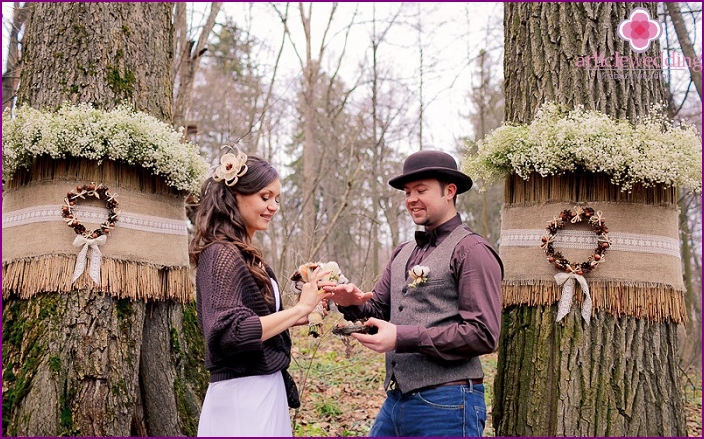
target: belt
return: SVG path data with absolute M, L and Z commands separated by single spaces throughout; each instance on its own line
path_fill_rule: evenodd
M 462 385 L 470 385 L 468 384 L 476 385 L 483 384 L 483 377 L 478 379 L 469 379 L 457 380 L 443 383 L 424 387 L 414 390 L 417 391 L 428 390 L 437 388 L 445 386 Z M 398 386 L 395 380 L 392 379 L 390 383 L 389 388 L 393 390 L 398 390 Z
M 432 389 L 445 386 L 460 385 L 468 385 L 470 382 L 474 385 L 483 384 L 483 379 L 482 378 L 478 379 L 466 379 L 453 381 L 425 387 L 418 390 L 425 390 Z

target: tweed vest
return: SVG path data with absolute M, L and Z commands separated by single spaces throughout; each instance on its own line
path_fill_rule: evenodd
M 422 263 L 430 269 L 427 281 L 415 287 L 408 286 L 412 281 L 405 268 L 414 247 L 413 243 L 404 246 L 392 263 L 391 269 L 390 300 L 391 305 L 390 322 L 399 325 L 421 325 L 426 328 L 444 326 L 461 322 L 458 307 L 459 291 L 450 269 L 451 258 L 456 245 L 471 232 L 460 225 L 444 239 Z M 451 361 L 435 358 L 419 353 L 397 353 L 393 351 L 386 354 L 386 375 L 384 385 L 387 389 L 392 377 L 403 394 L 420 388 L 458 380 L 483 378 L 483 371 L 478 357 L 473 357 L 465 360 Z

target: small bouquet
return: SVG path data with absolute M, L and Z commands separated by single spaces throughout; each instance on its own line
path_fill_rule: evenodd
M 410 269 L 408 273 L 413 280 L 412 282 L 408 284 L 409 287 L 414 288 L 423 283 L 427 281 L 430 270 L 427 266 L 416 265 Z
M 320 280 L 334 282 L 338 284 L 344 284 L 350 282 L 341 272 L 338 264 L 334 261 L 324 262 L 308 262 L 298 267 L 291 277 L 293 291 L 299 296 L 302 291 L 303 284 L 309 281 L 314 271 L 320 266 L 322 272 L 329 272 Z M 322 323 L 323 319 L 326 314 L 322 302 L 319 302 L 314 309 L 308 316 L 309 328 L 308 334 L 318 338 L 322 331 Z
M 339 323 L 332 329 L 332 333 L 336 335 L 348 336 L 354 333 L 371 334 L 375 334 L 378 332 L 378 328 L 375 326 L 369 326 L 365 325 L 366 319 L 361 320 L 357 320 L 353 322 L 346 321 L 343 323 Z

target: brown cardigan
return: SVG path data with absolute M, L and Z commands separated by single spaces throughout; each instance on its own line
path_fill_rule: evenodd
M 241 252 L 234 245 L 212 244 L 200 255 L 196 278 L 196 304 L 198 320 L 205 339 L 206 349 L 205 364 L 211 375 L 210 381 L 214 382 L 232 378 L 256 375 L 267 375 L 287 368 L 290 362 L 291 339 L 288 330 L 262 343 L 262 328 L 259 317 L 271 314 L 276 311 L 268 305 L 246 266 Z M 276 280 L 272 270 L 266 266 L 266 271 L 272 279 Z

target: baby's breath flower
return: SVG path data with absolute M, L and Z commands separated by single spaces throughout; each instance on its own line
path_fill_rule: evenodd
M 580 169 L 609 175 L 613 184 L 620 186 L 622 191 L 629 191 L 635 183 L 647 186 L 657 185 L 686 187 L 696 193 L 701 193 L 702 167 L 702 141 L 695 127 L 690 125 L 675 126 L 664 118 L 661 108 L 655 107 L 649 115 L 638 120 L 635 125 L 627 121 L 613 119 L 598 111 L 587 111 L 580 107 L 568 112 L 562 111 L 556 104 L 547 103 L 539 109 L 533 122 L 527 125 L 516 125 L 506 124 L 498 128 L 477 143 L 477 153 L 464 157 L 463 171 L 474 178 L 489 183 L 497 182 L 513 172 L 526 180 L 533 172 L 543 176 L 556 175 Z
M 108 111 L 103 111 L 86 104 L 73 105 L 64 104 L 55 112 L 45 112 L 27 106 L 18 108 L 11 114 L 8 110 L 3 114 L 2 133 L 3 179 L 10 179 L 20 167 L 29 168 L 36 157 L 46 155 L 56 159 L 70 157 L 86 158 L 98 161 L 111 160 L 140 166 L 148 169 L 155 175 L 162 175 L 169 186 L 196 194 L 207 170 L 207 163 L 200 157 L 197 145 L 183 141 L 181 134 L 169 125 L 147 114 L 136 111 L 125 104 Z

